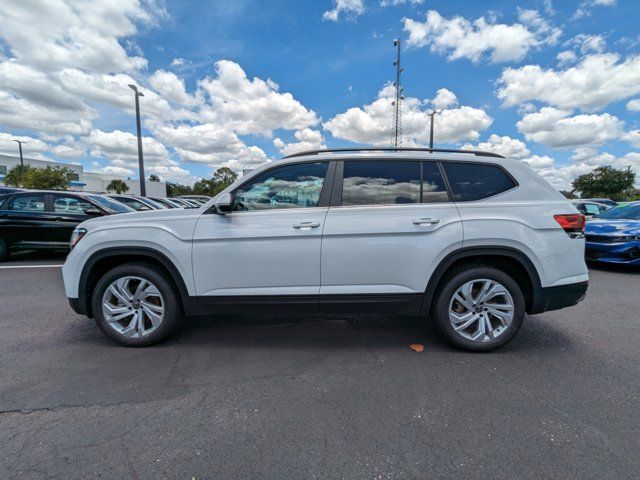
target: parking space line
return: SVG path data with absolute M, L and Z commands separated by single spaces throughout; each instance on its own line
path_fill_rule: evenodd
M 16 265 L 0 266 L 0 269 L 14 269 L 33 268 L 60 268 L 64 265 L 61 264 L 59 265 Z

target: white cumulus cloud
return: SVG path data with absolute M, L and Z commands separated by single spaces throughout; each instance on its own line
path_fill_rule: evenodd
M 339 20 L 340 16 L 357 16 L 363 14 L 365 10 L 365 8 L 363 0 L 334 0 L 334 8 L 324 12 L 323 17 L 324 20 L 333 21 L 335 22 Z
M 297 141 L 290 143 L 285 142 L 279 138 L 274 139 L 273 143 L 284 156 L 303 151 L 322 149 L 326 148 L 325 141 L 322 135 L 319 131 L 308 128 L 294 132 L 294 136 Z
M 362 107 L 354 107 L 334 116 L 323 124 L 324 129 L 330 132 L 334 137 L 357 143 L 380 145 L 390 144 L 394 129 L 392 122 L 393 114 L 393 87 L 389 85 L 381 89 L 376 100 Z M 447 143 L 477 139 L 482 131 L 488 128 L 493 120 L 484 110 L 468 106 L 459 106 L 445 110 L 435 117 L 435 143 Z M 426 113 L 431 110 L 434 101 L 407 97 L 402 104 L 402 130 L 405 145 L 429 143 L 429 119 Z M 456 96 L 449 91 L 445 94 L 443 89 L 433 100 L 448 98 L 449 102 Z
M 408 18 L 404 19 L 404 30 L 409 34 L 408 45 L 418 47 L 428 46 L 432 52 L 446 55 L 450 61 L 465 58 L 477 63 L 487 57 L 493 63 L 516 61 L 521 60 L 532 49 L 555 44 L 561 32 L 558 28 L 550 26 L 535 10 L 519 10 L 519 19 L 521 23 L 507 24 L 496 23 L 491 19 L 483 17 L 471 21 L 461 16 L 446 18 L 434 10 L 428 10 L 424 22 Z
M 529 156 L 530 152 L 525 143 L 520 140 L 512 138 L 508 136 L 500 136 L 496 134 L 492 134 L 486 142 L 481 142 L 475 145 L 466 143 L 462 147 L 462 149 L 468 149 L 486 151 L 496 153 L 508 158 L 523 159 Z
M 609 113 L 597 114 L 581 114 L 572 116 L 570 111 L 562 110 L 551 107 L 544 107 L 537 112 L 526 114 L 517 124 L 518 130 L 523 133 L 526 139 L 552 148 L 566 148 L 599 145 L 618 139 L 623 133 L 624 122 Z
M 586 55 L 576 66 L 563 70 L 545 69 L 538 65 L 526 65 L 522 67 L 504 69 L 498 81 L 497 95 L 503 102 L 504 106 L 513 106 L 529 101 L 539 101 L 559 108 L 568 109 L 579 108 L 586 111 L 592 111 L 600 109 L 611 103 L 631 97 L 640 93 L 640 56 L 631 56 L 622 61 L 617 53 Z

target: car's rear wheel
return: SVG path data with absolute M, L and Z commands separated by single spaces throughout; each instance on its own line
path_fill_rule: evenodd
M 493 350 L 506 344 L 514 337 L 523 323 L 525 312 L 525 303 L 523 294 L 517 282 L 506 273 L 496 268 L 481 266 L 472 266 L 456 269 L 445 278 L 436 300 L 434 313 L 440 329 L 446 338 L 454 345 L 465 350 L 481 352 Z
M 92 307 L 99 328 L 111 339 L 125 346 L 148 346 L 162 341 L 171 335 L 178 325 L 181 317 L 181 310 L 178 295 L 172 281 L 164 271 L 151 265 L 134 263 L 119 266 L 107 272 L 98 282 L 93 292 Z

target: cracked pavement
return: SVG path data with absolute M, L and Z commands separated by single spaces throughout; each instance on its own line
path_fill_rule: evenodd
M 105 478 L 159 479 L 252 478 L 506 478 L 632 479 L 640 469 L 640 348 L 639 271 L 593 269 L 588 298 L 577 307 L 528 318 L 516 339 L 504 349 L 489 355 L 458 352 L 443 342 L 432 327 L 424 329 L 422 320 L 396 316 L 224 316 L 190 320 L 177 338 L 154 348 L 124 349 L 105 339 L 93 322 L 69 310 L 58 268 L 0 271 L 0 478 L 68 479 Z M 409 343 L 424 343 L 425 351 L 419 354 L 408 349 Z

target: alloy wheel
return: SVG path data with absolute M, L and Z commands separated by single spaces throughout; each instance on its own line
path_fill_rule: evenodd
M 102 299 L 102 312 L 106 323 L 120 335 L 131 338 L 137 338 L 146 337 L 157 329 L 163 321 L 165 313 L 165 307 L 163 298 L 157 287 L 151 281 L 135 276 L 124 276 L 112 282 L 106 289 Z
M 489 279 L 475 279 L 465 283 L 456 290 L 449 304 L 449 320 L 454 331 L 459 335 L 467 340 L 480 343 L 490 342 L 504 333 L 508 328 L 513 320 L 515 307 L 513 298 L 507 289 L 497 281 Z

